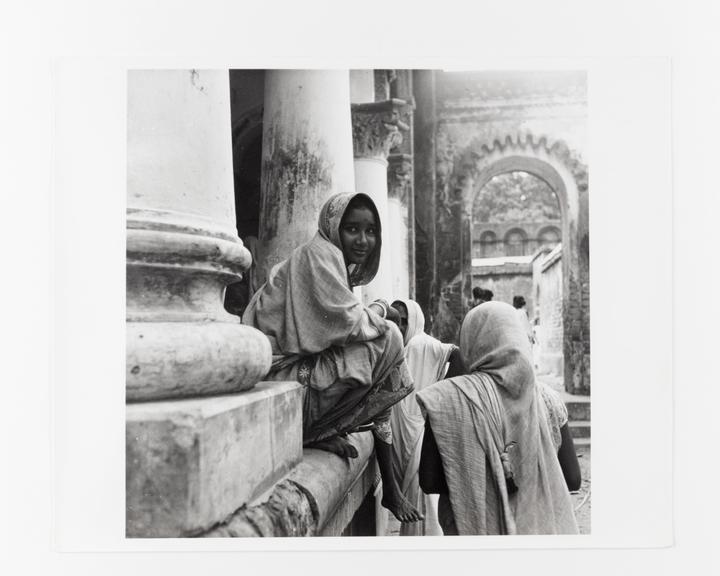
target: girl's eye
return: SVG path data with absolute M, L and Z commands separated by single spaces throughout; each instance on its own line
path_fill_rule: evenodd
M 376 233 L 376 232 L 375 228 L 368 228 L 367 233 L 367 234 L 371 235 L 375 235 Z

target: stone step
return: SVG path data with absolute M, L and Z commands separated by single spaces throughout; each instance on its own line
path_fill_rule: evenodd
M 262 382 L 251 390 L 231 395 L 192 399 L 128 404 L 126 410 L 126 537 L 184 537 L 207 530 L 268 489 L 302 460 L 302 416 L 301 387 L 296 382 Z
M 591 439 L 590 437 L 586 437 L 584 438 L 575 438 L 573 439 L 573 443 L 576 449 L 585 449 L 585 448 L 589 449 L 591 445 Z
M 569 419 L 571 421 L 589 421 L 591 417 L 591 407 L 590 396 L 573 395 L 565 392 L 561 392 L 561 397 L 567 407 Z
M 569 428 L 571 435 L 573 439 L 580 438 L 589 438 L 591 434 L 590 433 L 591 430 L 590 421 L 572 421 L 572 419 L 569 423 Z

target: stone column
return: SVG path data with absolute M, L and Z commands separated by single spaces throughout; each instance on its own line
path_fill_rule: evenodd
M 186 71 L 131 71 L 128 75 L 127 223 L 127 393 L 129 402 L 233 392 L 251 388 L 269 370 L 270 354 L 267 340 L 260 332 L 242 325 L 223 309 L 224 286 L 239 279 L 252 260 L 235 231 L 228 72 Z
M 228 71 L 169 70 L 128 72 L 127 225 L 126 537 L 192 536 L 211 528 L 272 485 L 300 460 L 302 454 L 300 388 L 294 383 L 265 383 L 252 390 L 269 369 L 272 354 L 267 337 L 223 310 L 224 286 L 240 278 L 252 261 L 235 229 Z
M 267 70 L 265 82 L 265 93 L 261 187 L 262 195 L 261 203 L 258 268 L 259 282 L 265 281 L 272 266 L 286 258 L 295 247 L 311 239 L 317 230 L 318 215 L 325 200 L 334 193 L 354 190 L 350 107 L 350 83 L 348 71 L 292 70 Z
M 392 255 L 393 255 L 392 266 L 395 272 L 393 289 L 396 297 L 415 299 L 415 230 L 413 176 L 413 118 L 414 100 L 412 92 L 412 70 L 398 70 L 393 72 L 393 81 L 390 85 L 391 96 L 404 100 L 408 104 L 400 110 L 402 123 L 408 127 L 400 143 L 391 149 L 388 159 L 388 186 L 390 219 L 396 236 L 393 240 Z
M 412 223 L 410 219 L 410 198 L 412 194 L 412 155 L 399 152 L 389 154 L 388 161 L 388 214 L 391 227 L 386 236 L 388 240 L 391 256 L 393 295 L 393 299 L 411 297 L 411 274 L 414 268 L 410 254 Z
M 406 104 L 403 100 L 392 99 L 387 101 L 352 105 L 352 120 L 356 190 L 370 196 L 376 204 L 380 215 L 383 234 L 383 247 L 379 271 L 376 277 L 363 291 L 363 300 L 367 303 L 377 298 L 393 299 L 395 297 L 393 283 L 393 244 L 396 240 L 393 236 L 392 230 L 396 224 L 390 217 L 387 180 L 388 156 L 391 148 L 400 142 L 402 138 L 401 129 L 406 131 L 407 127 L 400 119 L 400 112 Z
M 438 212 L 437 203 L 436 162 L 437 121 L 435 87 L 435 72 L 431 70 L 415 70 L 411 73 L 415 108 L 413 112 L 413 199 L 415 250 L 415 298 L 425 313 L 425 332 L 437 336 L 434 320 L 438 312 L 439 298 L 438 269 L 436 253 Z

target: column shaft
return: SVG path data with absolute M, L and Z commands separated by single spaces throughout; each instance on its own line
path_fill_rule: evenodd
M 265 281 L 272 266 L 288 257 L 294 248 L 310 239 L 316 231 L 319 212 L 326 199 L 333 194 L 354 189 L 350 111 L 350 84 L 348 71 L 267 70 L 266 74 L 261 187 L 262 193 L 260 223 L 260 256 L 258 260 L 259 282 Z

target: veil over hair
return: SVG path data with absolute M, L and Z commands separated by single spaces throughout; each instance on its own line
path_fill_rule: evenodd
M 255 294 L 243 316 L 243 323 L 253 325 L 267 335 L 275 355 L 306 355 L 320 352 L 334 346 L 345 346 L 350 340 L 361 341 L 371 340 L 388 329 L 387 323 L 378 316 L 368 316 L 364 307 L 352 291 L 352 287 L 370 282 L 374 278 L 379 266 L 381 241 L 378 212 L 371 198 L 363 194 L 340 193 L 332 196 L 325 202 L 320 213 L 317 232 L 311 240 L 295 249 L 288 258 L 273 267 L 266 282 Z M 378 225 L 378 236 L 375 248 L 364 265 L 347 268 L 340 239 L 340 224 L 350 202 L 358 196 L 373 209 Z
M 350 204 L 360 202 L 362 206 L 367 206 L 373 213 L 375 218 L 377 231 L 375 248 L 363 265 L 351 265 L 349 269 L 349 280 L 352 287 L 368 284 L 375 276 L 379 268 L 382 242 L 382 231 L 380 217 L 375 204 L 369 195 L 361 193 L 339 193 L 330 197 L 322 207 L 318 220 L 318 229 L 320 235 L 342 251 L 342 245 L 340 237 L 340 225 Z

